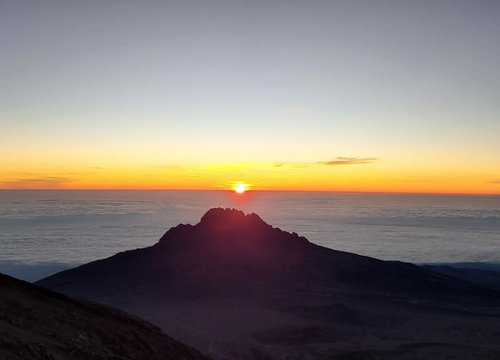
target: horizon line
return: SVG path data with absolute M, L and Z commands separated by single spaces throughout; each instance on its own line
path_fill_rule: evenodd
M 426 195 L 459 196 L 500 196 L 500 193 L 471 193 L 449 192 L 430 192 L 380 191 L 345 190 L 302 190 L 280 189 L 248 189 L 246 193 L 257 192 L 286 192 L 309 193 L 326 193 L 361 194 L 383 194 L 406 195 Z M 117 188 L 66 188 L 0 188 L 0 191 L 187 191 L 192 191 L 225 192 L 235 192 L 231 189 L 168 189 L 160 188 L 156 189 L 140 188 L 125 188 L 121 189 Z

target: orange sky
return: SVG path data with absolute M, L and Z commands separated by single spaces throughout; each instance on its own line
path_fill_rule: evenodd
M 444 193 L 500 194 L 500 181 L 495 181 L 494 173 L 485 168 L 464 169 L 447 164 L 421 166 L 393 163 L 384 159 L 366 158 L 344 158 L 340 157 L 326 162 L 292 163 L 240 162 L 201 164 L 164 165 L 120 164 L 104 166 L 46 166 L 34 165 L 19 169 L 17 163 L 12 163 L 10 170 L 4 165 L 0 184 L 2 188 L 11 189 L 31 188 L 36 189 L 201 189 L 230 189 L 237 183 L 249 184 L 251 190 L 346 191 Z

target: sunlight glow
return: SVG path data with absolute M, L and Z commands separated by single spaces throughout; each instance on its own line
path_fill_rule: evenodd
M 237 183 L 234 187 L 234 191 L 239 194 L 243 194 L 247 189 L 248 188 L 248 184 Z

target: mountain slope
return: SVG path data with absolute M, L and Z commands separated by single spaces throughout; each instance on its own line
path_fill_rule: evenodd
M 359 255 L 332 250 L 311 243 L 304 238 L 272 227 L 255 214 L 246 215 L 237 209 L 210 209 L 196 225 L 179 225 L 167 231 L 157 244 L 148 248 L 129 251 L 56 274 L 39 282 L 43 286 L 69 294 L 117 306 L 152 321 L 183 341 L 200 349 L 219 359 L 256 359 L 269 357 L 275 359 L 326 358 L 332 356 L 355 356 L 361 350 L 377 355 L 381 350 L 385 359 L 393 355 L 399 358 L 420 356 L 431 359 L 435 356 L 459 354 L 477 358 L 480 344 L 492 344 L 482 328 L 489 328 L 498 311 L 499 295 L 496 291 L 434 271 L 405 263 L 383 261 Z M 488 345 L 496 355 L 496 346 Z M 487 331 L 500 331 L 500 326 Z
M 117 310 L 89 302 L 78 301 L 28 283 L 0 274 L 0 359 L 45 359 L 50 360 L 77 359 L 145 359 L 173 359 L 200 360 L 209 358 L 163 334 L 158 328 L 149 323 Z

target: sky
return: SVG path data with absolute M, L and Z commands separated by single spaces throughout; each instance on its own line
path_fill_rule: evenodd
M 319 1 L 315 0 L 195 1 L 92 1 L 0 0 L 0 188 L 151 189 L 226 189 L 241 181 L 255 190 L 306 190 L 500 194 L 500 3 L 496 1 L 381 1 Z

